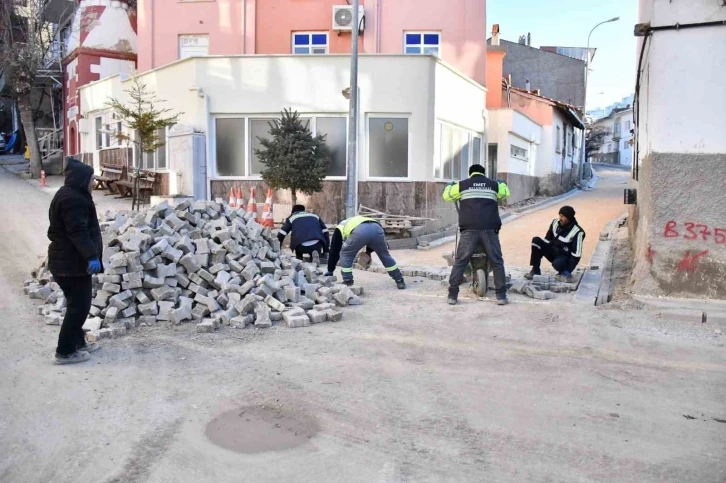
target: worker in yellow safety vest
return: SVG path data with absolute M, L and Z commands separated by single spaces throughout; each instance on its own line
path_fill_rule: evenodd
M 367 247 L 367 252 L 375 252 L 383 264 L 389 275 L 396 283 L 398 289 L 405 289 L 406 287 L 402 274 L 395 261 L 389 252 L 383 228 L 376 220 L 362 216 L 356 216 L 344 220 L 335 228 L 331 242 L 328 263 L 328 271 L 326 275 L 330 276 L 334 273 L 336 265 L 340 259 L 343 283 L 350 286 L 354 284 L 353 273 L 353 266 L 356 255 L 363 247 Z
M 470 166 L 468 179 L 446 185 L 443 195 L 444 201 L 459 203 L 458 209 L 460 237 L 456 253 L 456 258 L 450 275 L 448 301 L 449 305 L 456 305 L 460 286 L 466 268 L 479 245 L 486 251 L 489 264 L 493 270 L 497 301 L 498 305 L 506 305 L 508 301 L 506 290 L 506 278 L 503 258 L 498 234 L 502 224 L 498 208 L 498 201 L 511 195 L 509 189 L 503 181 L 491 179 L 485 176 L 485 168 L 478 164 Z

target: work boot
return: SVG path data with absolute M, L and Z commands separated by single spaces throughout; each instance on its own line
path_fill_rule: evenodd
M 354 280 L 352 279 L 348 280 L 343 280 L 343 284 L 349 287 L 354 285 Z
M 452 296 L 449 296 L 447 302 L 448 304 L 453 306 L 457 305 L 457 298 Z
M 401 290 L 406 289 L 406 285 L 404 279 L 401 279 L 396 281 L 396 285 L 399 290 Z
M 524 275 L 524 278 L 528 280 L 532 280 L 535 275 L 541 275 L 541 270 L 539 269 L 535 269 L 533 268 L 530 272 Z
M 504 297 L 506 298 L 497 299 L 497 305 L 499 305 L 501 306 L 509 304 L 509 302 L 508 298 Z
M 82 351 L 76 351 L 71 354 L 65 356 L 56 353 L 54 363 L 57 365 L 61 365 L 74 364 L 84 362 L 90 360 L 90 356 L 88 352 Z
M 358 263 L 362 268 L 366 270 L 370 267 L 372 262 L 372 258 L 368 253 L 364 252 L 359 255 Z
M 95 342 L 86 342 L 85 345 L 80 346 L 80 345 L 76 347 L 76 351 L 85 351 L 83 352 L 93 353 L 101 349 L 101 345 Z

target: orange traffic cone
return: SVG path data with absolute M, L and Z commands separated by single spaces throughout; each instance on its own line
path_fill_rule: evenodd
M 40 177 L 40 186 L 43 187 L 47 187 L 46 179 L 46 175 L 44 170 L 41 170 Z
M 235 188 L 231 186 L 230 190 L 229 201 L 229 205 L 232 209 L 237 207 L 237 198 L 235 192 Z
M 252 213 L 256 216 L 253 217 L 254 221 L 258 221 L 258 211 L 255 196 L 255 187 L 252 187 L 251 190 L 250 197 L 247 209 L 247 213 Z
M 243 193 L 240 187 L 238 187 L 236 191 L 236 197 L 238 201 L 239 208 L 244 209 Z
M 274 220 L 272 210 L 272 191 L 268 188 L 266 200 L 263 209 L 261 224 L 263 227 L 274 228 Z

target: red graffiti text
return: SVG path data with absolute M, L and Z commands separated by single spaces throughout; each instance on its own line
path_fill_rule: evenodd
M 711 241 L 717 244 L 726 244 L 726 228 L 709 228 L 709 226 L 702 224 L 697 224 L 690 222 L 683 223 L 683 228 L 679 227 L 678 222 L 671 220 L 666 223 L 663 234 L 664 238 L 683 238 L 687 240 L 696 240 Z

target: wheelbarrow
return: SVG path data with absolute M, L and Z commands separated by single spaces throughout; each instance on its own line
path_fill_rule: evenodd
M 485 251 L 482 246 L 478 244 L 472 257 L 465 271 L 465 276 L 469 276 L 471 280 L 472 289 L 475 294 L 480 297 L 484 297 L 488 290 L 488 279 L 489 267 L 488 258 Z M 459 228 L 457 224 L 455 247 L 453 259 L 455 261 L 457 253 L 459 238 Z M 459 209 L 458 201 L 455 205 L 458 213 Z

